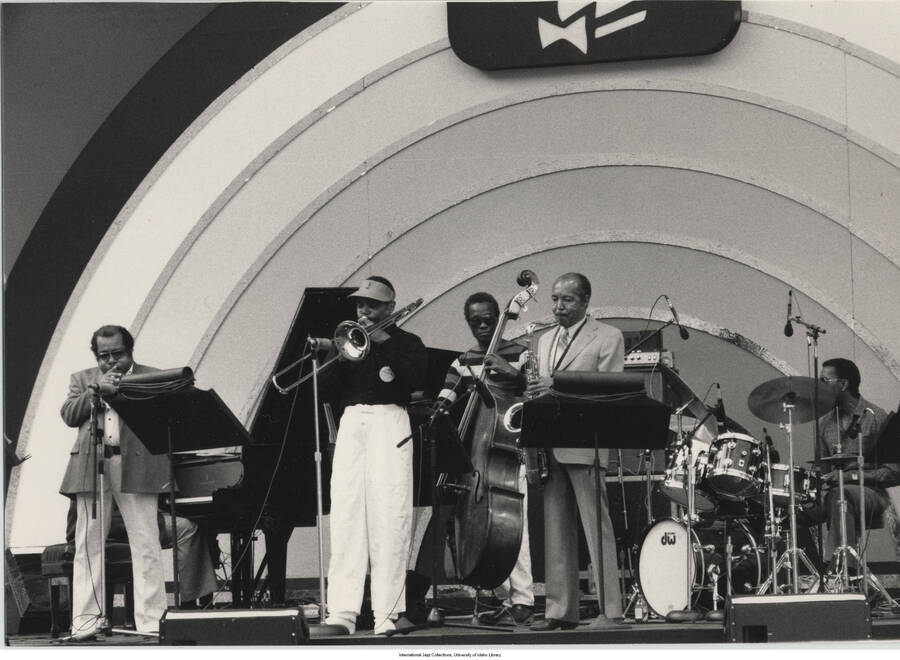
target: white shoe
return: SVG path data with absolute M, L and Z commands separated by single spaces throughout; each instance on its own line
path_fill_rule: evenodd
M 336 614 L 327 617 L 324 623 L 327 625 L 336 625 L 341 626 L 347 629 L 349 635 L 353 635 L 355 632 L 355 627 L 356 623 L 354 619 Z
M 375 635 L 385 635 L 390 632 L 396 632 L 396 626 L 394 621 L 388 618 L 381 623 L 377 625 L 373 631 Z

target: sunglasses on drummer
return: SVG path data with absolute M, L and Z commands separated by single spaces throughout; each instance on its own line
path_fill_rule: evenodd
M 831 378 L 823 376 L 819 379 L 821 383 L 828 384 L 832 384 L 846 379 L 835 377 Z

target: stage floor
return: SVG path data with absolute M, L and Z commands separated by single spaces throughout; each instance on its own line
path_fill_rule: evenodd
M 466 625 L 471 619 L 466 617 L 449 617 L 445 626 L 411 631 L 407 635 L 396 634 L 390 637 L 373 635 L 371 630 L 361 631 L 349 636 L 319 636 L 313 624 L 308 645 L 319 646 L 404 646 L 414 647 L 437 646 L 474 646 L 479 647 L 513 645 L 584 645 L 597 644 L 630 645 L 724 644 L 728 642 L 725 626 L 720 622 L 670 623 L 660 620 L 639 623 L 621 622 L 599 629 L 587 627 L 587 621 L 574 630 L 564 631 L 537 632 L 524 628 L 511 629 L 507 632 Z M 87 642 L 71 643 L 38 634 L 8 637 L 7 642 L 10 647 L 51 647 L 156 646 L 159 642 L 154 638 L 145 638 L 132 635 L 114 633 L 110 636 Z M 873 618 L 871 639 L 854 642 L 840 641 L 841 644 L 900 641 L 900 615 L 886 615 Z M 252 645 L 265 646 L 264 641 Z M 450 624 L 464 624 L 460 628 Z

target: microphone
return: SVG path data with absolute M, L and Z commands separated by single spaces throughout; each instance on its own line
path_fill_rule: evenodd
M 679 328 L 679 333 L 682 340 L 686 340 L 689 338 L 689 334 L 687 330 L 681 324 L 675 308 L 668 296 L 664 294 L 668 307 L 671 313 L 676 324 Z
M 856 439 L 861 430 L 860 421 L 867 413 L 874 415 L 874 410 L 868 407 L 864 409 L 863 414 L 854 414 L 851 423 L 848 427 L 847 431 L 849 439 Z
M 791 323 L 792 301 L 792 290 L 789 290 L 788 302 L 787 311 L 787 318 L 786 323 L 784 327 L 784 335 L 787 337 L 791 337 L 794 333 L 794 331 Z
M 312 350 L 317 350 L 326 351 L 331 349 L 333 342 L 331 339 L 325 338 L 308 337 L 308 341 L 309 345 Z

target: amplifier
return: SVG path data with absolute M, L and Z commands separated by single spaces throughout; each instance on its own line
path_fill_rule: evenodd
M 660 351 L 638 351 L 625 356 L 624 367 L 627 370 L 639 370 L 655 366 L 661 363 L 671 368 L 674 368 L 674 356 L 672 351 L 666 350 Z
M 871 621 L 865 595 L 857 593 L 840 594 L 824 593 L 790 595 L 733 596 L 726 605 L 726 634 L 731 642 L 774 642 L 856 640 L 871 638 Z
M 159 644 L 164 645 L 198 645 L 202 646 L 219 645 L 298 645 L 307 643 L 309 636 L 309 627 L 302 610 L 298 608 L 274 609 L 194 611 L 167 610 L 160 621 Z

